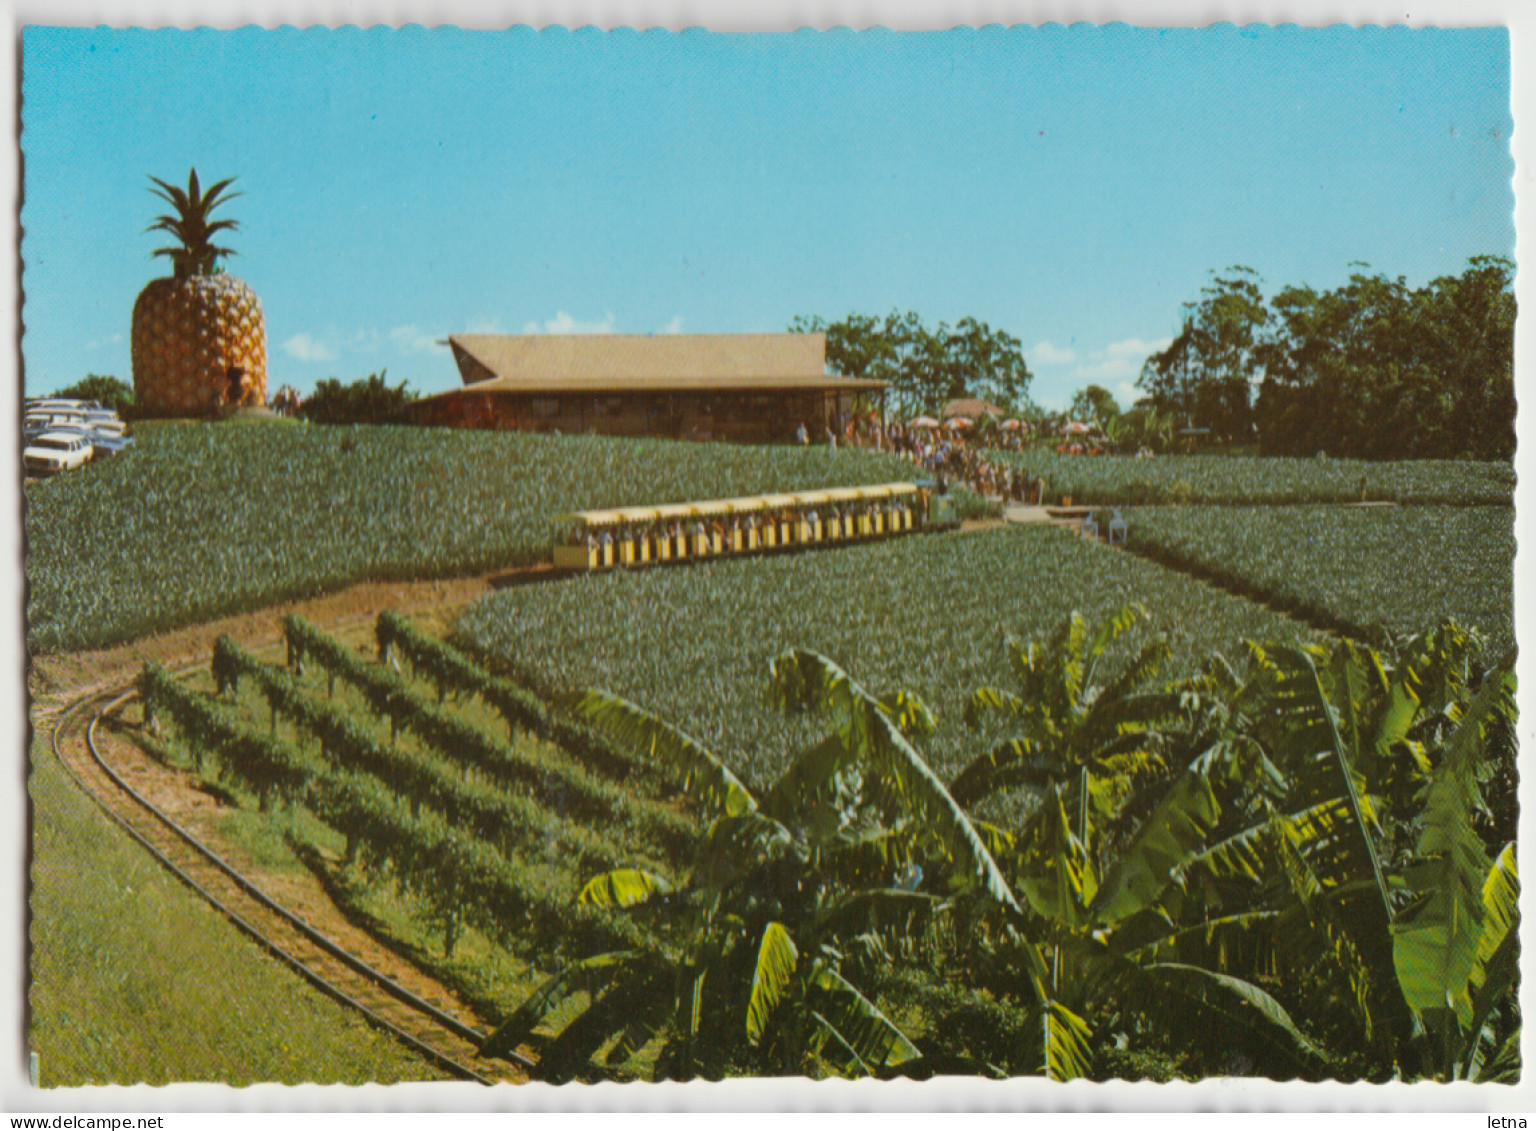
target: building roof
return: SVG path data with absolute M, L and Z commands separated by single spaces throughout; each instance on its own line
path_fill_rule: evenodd
M 884 383 L 826 375 L 824 334 L 780 334 L 648 335 L 452 335 L 448 340 L 465 381 L 464 391 L 492 393 L 635 392 L 678 390 L 729 391 L 812 389 L 882 389 Z
M 947 403 L 942 410 L 941 417 L 945 420 L 956 417 L 974 418 L 984 415 L 999 417 L 1006 415 L 1005 410 L 986 401 L 972 398 L 953 400 Z

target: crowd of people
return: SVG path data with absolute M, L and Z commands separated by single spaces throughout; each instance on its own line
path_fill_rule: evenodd
M 966 442 L 960 430 L 949 427 L 906 425 L 894 420 L 882 424 L 876 412 L 841 413 L 824 428 L 823 442 L 833 447 L 842 446 L 917 455 L 942 443 L 964 446 Z M 1026 433 L 1022 428 L 994 428 L 986 439 L 986 446 L 1003 450 L 1023 450 Z M 812 442 L 812 433 L 802 422 L 796 430 L 796 440 L 804 446 Z
M 844 446 L 888 452 L 906 457 L 942 482 L 963 482 L 985 497 L 1038 505 L 1044 502 L 1045 481 L 1007 464 L 984 459 L 959 430 L 906 425 L 894 420 L 882 425 L 874 412 L 863 414 L 842 414 L 825 428 L 825 440 L 830 447 Z M 1023 450 L 1023 432 L 999 430 L 987 439 L 987 447 L 1005 450 Z M 803 422 L 796 431 L 796 440 L 804 446 L 810 443 L 810 431 Z
M 1032 505 L 1042 505 L 1045 499 L 1046 483 L 1042 477 L 1031 475 L 1006 463 L 989 461 L 963 443 L 941 440 L 935 445 L 924 443 L 914 461 L 942 482 L 955 481 L 963 482 L 983 497 Z
M 293 386 L 285 384 L 279 386 L 269 401 L 269 407 L 278 415 L 284 417 L 297 416 L 302 406 L 303 399 Z

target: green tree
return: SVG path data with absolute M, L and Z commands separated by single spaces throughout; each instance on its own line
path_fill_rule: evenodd
M 1371 459 L 1434 458 L 1508 459 L 1514 451 L 1513 336 L 1515 305 L 1511 286 L 1513 266 L 1506 258 L 1474 256 L 1464 274 L 1439 278 L 1415 291 L 1402 279 L 1357 269 L 1339 289 L 1321 292 L 1305 286 L 1284 287 L 1270 302 L 1271 316 L 1252 355 L 1264 372 L 1255 415 L 1263 451 L 1276 455 L 1330 454 Z
M 1475 832 L 1484 779 L 1513 754 L 1513 657 L 1508 657 L 1477 683 L 1468 677 L 1469 637 L 1451 624 L 1388 656 L 1352 645 L 1253 648 L 1253 674 L 1234 702 L 1232 718 L 1264 751 L 1286 784 L 1266 821 L 1243 833 L 1244 844 L 1264 866 L 1250 906 L 1269 920 L 1265 952 L 1247 955 L 1275 971 L 1310 1024 L 1359 1073 L 1373 1078 L 1494 1079 L 1506 1073 L 1520 1029 L 1513 993 L 1518 927 L 1512 829 L 1494 828 L 1492 847 Z
M 1279 792 L 1277 776 L 1256 743 L 1223 733 L 1223 705 L 1239 683 L 1219 661 L 1198 678 L 1171 685 L 1156 679 L 1168 647 L 1159 636 L 1111 672 L 1107 662 L 1118 640 L 1146 617 L 1130 605 L 1096 626 L 1074 612 L 1052 636 L 1009 648 L 1017 691 L 980 688 L 971 701 L 973 716 L 1001 712 L 1019 732 L 965 769 L 951 785 L 954 797 L 975 807 L 996 791 L 1029 788 L 1039 800 L 1017 831 L 993 830 L 995 855 L 1026 907 L 1020 926 L 999 940 L 987 984 L 996 992 L 1017 995 L 1063 1024 L 1048 1043 L 1061 1049 L 1061 1068 L 1080 1075 L 1113 1033 L 1147 1047 L 1176 1047 L 1207 1071 L 1226 1072 L 1233 1053 L 1245 1054 L 1260 1072 L 1323 1076 L 1326 1058 L 1250 969 L 1181 954 L 1184 936 L 1258 922 L 1242 900 L 1262 864 L 1250 855 L 1221 848 L 1228 837 L 1250 828 L 1256 803 Z M 1208 890 L 1199 883 L 1205 872 L 1214 878 Z
M 831 324 L 819 317 L 798 316 L 789 327 L 792 332 L 825 332 L 829 367 L 846 376 L 886 381 L 888 405 L 897 416 L 938 412 L 948 400 L 981 396 L 1019 414 L 1029 406 L 1030 375 L 1019 339 L 968 316 L 952 327 L 942 322 L 930 330 L 918 314 L 892 312 L 882 319 L 856 313 Z
M 94 401 L 114 411 L 125 420 L 131 417 L 134 404 L 133 386 L 112 376 L 88 374 L 84 379 L 53 393 L 54 397 Z
M 1023 734 L 967 768 L 952 786 L 953 796 L 973 804 L 993 790 L 1032 786 L 1040 803 L 1016 832 L 993 831 L 992 851 L 1026 906 L 1026 920 L 996 952 L 992 988 L 1005 993 L 1010 971 L 1044 966 L 1046 999 L 1074 1016 L 1083 1047 L 1102 1040 L 1106 1025 L 1155 1047 L 1180 1047 L 1200 1073 L 1231 1071 L 1230 1056 L 1241 1054 L 1248 1070 L 1277 1075 L 1502 1079 L 1515 1070 L 1520 1019 L 1513 992 L 1518 915 L 1512 819 L 1489 821 L 1482 789 L 1513 761 L 1511 659 L 1478 682 L 1475 639 L 1451 625 L 1379 653 L 1347 643 L 1318 647 L 1250 644 L 1247 679 L 1217 660 L 1197 679 L 1160 686 L 1144 659 L 1101 681 L 1093 673 L 1107 643 L 1131 623 L 1126 611 L 1094 630 L 1076 615 L 1051 639 L 1012 653 L 1020 693 L 980 690 L 974 704 L 1019 720 Z M 1170 1031 L 1167 1017 L 1176 1002 L 1181 1024 Z
M 1260 439 L 1268 453 L 1310 455 L 1322 450 L 1334 455 L 1369 458 L 1396 458 L 1411 454 L 1430 454 L 1442 445 L 1440 437 L 1450 406 L 1448 393 L 1426 348 L 1429 337 L 1423 301 L 1399 278 L 1356 272 L 1344 287 L 1320 294 L 1306 287 L 1288 287 L 1276 295 L 1271 333 L 1258 351 L 1267 372 L 1259 394 Z
M 1113 394 L 1101 385 L 1091 384 L 1075 392 L 1069 407 L 1069 414 L 1074 420 L 1099 424 L 1102 427 L 1120 416 L 1120 408 Z
M 1514 263 L 1503 257 L 1476 256 L 1460 276 L 1438 278 L 1429 285 L 1423 299 L 1432 336 L 1430 346 L 1439 378 L 1451 389 L 1451 410 L 1445 424 L 1446 439 L 1435 454 L 1484 459 L 1512 459 L 1515 450 L 1514 331 L 1516 309 L 1513 288 Z
M 409 422 L 408 406 L 418 398 L 405 381 L 398 386 L 389 386 L 384 380 L 385 370 L 363 380 L 344 385 L 336 379 L 324 379 L 319 382 L 314 393 L 302 403 L 301 413 L 307 419 L 318 424 L 389 424 Z
M 1251 388 L 1258 376 L 1255 351 L 1268 318 L 1257 275 L 1248 267 L 1232 266 L 1224 278 L 1212 271 L 1213 281 L 1203 288 L 1201 300 L 1185 304 L 1182 330 L 1165 350 L 1147 359 L 1137 384 L 1160 410 L 1175 412 L 1192 426 L 1208 428 L 1221 436 L 1246 437 L 1252 429 Z
M 1172 450 L 1178 425 L 1171 412 L 1159 410 L 1154 404 L 1139 402 L 1122 415 L 1127 442 L 1136 447 L 1144 446 L 1157 454 Z
M 1164 725 L 1179 719 L 1180 692 L 1171 686 L 1155 684 L 1155 676 L 1170 652 L 1163 635 L 1148 641 L 1121 671 L 1100 670 L 1116 641 L 1148 619 L 1142 606 L 1127 605 L 1095 627 L 1074 611 L 1051 636 L 1028 642 L 1010 641 L 1009 660 L 1017 691 L 983 687 L 972 694 L 967 717 L 974 722 L 991 713 L 1002 714 L 1016 730 L 1010 738 L 965 766 L 950 788 L 956 798 L 970 807 L 1003 788 L 1061 786 L 1075 821 L 1074 836 L 1087 848 L 1099 823 L 1113 818 L 1141 779 L 1166 769 Z

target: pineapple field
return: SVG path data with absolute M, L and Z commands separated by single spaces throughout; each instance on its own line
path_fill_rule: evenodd
M 595 506 L 620 506 L 911 479 L 913 465 L 893 457 L 824 448 L 776 448 L 391 427 L 336 428 L 281 424 L 254 426 L 149 424 L 138 427 L 136 448 L 121 458 L 26 488 L 28 646 L 35 652 L 93 648 L 191 623 L 339 588 L 356 581 L 449 577 L 536 565 L 548 561 L 552 522 L 559 513 Z
M 1485 634 L 1493 654 L 1501 654 L 1515 644 L 1513 613 L 1515 540 L 1513 508 L 1432 506 L 1375 508 L 1301 506 L 1244 509 L 1195 507 L 1139 507 L 1130 515 L 1131 548 L 1153 559 L 1214 578 L 1222 584 L 1351 635 L 1380 640 L 1384 632 L 1417 633 L 1437 619 L 1452 618 Z
M 341 914 L 474 1006 L 491 1056 L 531 1057 L 537 1077 L 559 1081 L 757 1074 L 1142 1076 L 1505 1077 L 1519 1070 L 1503 949 L 1514 907 L 1512 677 L 1493 665 L 1511 635 L 1512 511 L 1471 490 L 1477 505 L 1233 505 L 1255 482 L 1241 460 L 1226 505 L 1129 507 L 1131 542 L 1123 552 L 1046 525 L 1008 526 L 690 567 L 567 577 L 539 573 L 422 623 L 374 604 L 341 628 L 285 616 L 278 649 L 193 631 L 198 622 L 372 581 L 534 569 L 547 560 L 551 519 L 568 510 L 914 477 L 910 464 L 874 453 L 412 429 L 162 424 L 144 428 L 137 452 L 28 489 L 29 640 L 45 672 L 72 670 L 76 650 L 126 640 L 113 659 L 177 654 L 175 640 L 206 640 L 190 679 L 145 665 L 123 731 L 218 805 L 228 837 L 272 866 L 313 874 Z M 1488 1005 L 1480 1028 L 1438 1008 L 1446 989 L 1392 939 L 1432 938 L 1440 920 L 1425 874 L 1428 784 L 1453 773 L 1473 807 L 1460 857 L 1487 955 L 1453 994 Z M 1321 921 L 1301 920 L 1278 871 L 1292 850 L 1336 901 L 1377 988 L 1349 1010 L 1321 1009 L 1352 976 Z M 1345 719 L 1340 757 L 1357 767 L 1376 823 L 1355 831 L 1383 863 L 1379 889 L 1363 880 L 1347 805 L 1304 757 L 1321 712 Z M 1157 1021 L 1170 998 L 1208 1019 L 1212 1042 L 1169 1031 Z M 1208 922 L 1249 924 L 1238 950 Z M 1370 653 L 1384 631 L 1419 634 Z M 1098 979 L 1103 946 L 1123 973 Z M 1412 1016 L 1438 1044 L 1414 1045 Z M 1379 890 L 1389 918 L 1359 901 Z
M 1391 462 L 1321 458 L 1314 459 L 1201 455 L 1143 458 L 1110 455 L 1081 457 L 1038 448 L 1024 451 L 987 450 L 985 457 L 1046 481 L 1048 502 L 1069 494 L 1076 504 L 1107 505 L 1206 504 L 1235 505 L 1286 505 L 1389 501 L 1405 504 L 1484 505 L 1512 505 L 1516 478 L 1511 463 L 1488 461 L 1416 460 Z
M 787 647 L 807 647 L 829 656 L 879 694 L 907 687 L 921 696 L 937 715 L 938 731 L 925 749 L 941 776 L 956 773 L 979 739 L 965 724 L 964 700 L 974 688 L 1004 678 L 1008 669 L 1006 641 L 1043 632 L 1073 608 L 1095 618 L 1134 600 L 1145 604 L 1152 618 L 1116 646 L 1130 654 L 1164 631 L 1174 640 L 1169 671 L 1189 675 L 1215 651 L 1236 658 L 1243 638 L 1314 639 L 1313 631 L 1248 601 L 1212 590 L 1180 573 L 1040 527 L 1016 527 L 855 547 L 836 553 L 724 562 L 705 568 L 578 578 L 555 587 L 507 589 L 472 604 L 458 621 L 458 637 L 468 648 L 515 672 L 546 696 L 586 687 L 604 687 L 679 721 L 750 781 L 770 781 L 815 724 L 770 710 L 761 700 L 761 673 L 770 658 Z

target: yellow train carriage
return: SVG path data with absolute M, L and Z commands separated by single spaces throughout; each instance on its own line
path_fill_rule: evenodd
M 760 547 L 760 518 L 763 506 L 761 497 L 751 496 L 718 500 L 712 503 L 722 509 L 724 527 L 723 552 L 729 555 L 735 555 L 756 552 Z
M 907 533 L 928 525 L 928 492 L 914 483 L 895 484 L 752 496 L 686 503 L 577 512 L 560 516 L 555 523 L 553 557 L 556 568 L 589 572 L 621 567 L 634 568 L 659 563 L 745 555 L 763 551 L 800 548 Z
M 594 511 L 562 516 L 557 519 L 553 556 L 556 568 L 587 570 L 611 568 L 615 563 L 615 550 L 614 539 L 620 522 L 619 511 Z

